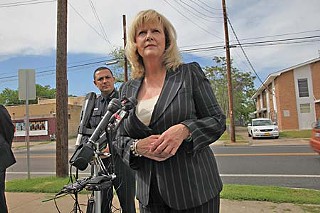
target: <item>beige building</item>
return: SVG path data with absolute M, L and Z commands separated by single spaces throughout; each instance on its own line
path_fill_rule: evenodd
M 269 118 L 278 123 L 280 130 L 294 130 L 311 129 L 314 122 L 318 119 L 320 119 L 320 57 L 312 60 L 293 66 L 269 75 L 263 84 L 258 88 L 257 92 L 253 95 L 256 105 L 255 117 L 264 117 Z
M 44 100 L 39 100 L 39 104 L 33 104 L 29 105 L 29 115 L 30 131 L 29 133 L 30 137 L 30 141 L 37 141 L 50 140 L 50 136 L 55 135 L 56 123 L 56 99 L 46 99 Z M 68 110 L 68 137 L 74 137 L 77 135 L 78 127 L 80 120 L 80 116 L 83 100 L 84 102 L 85 97 L 68 97 L 68 108 L 65 110 Z M 6 106 L 10 114 L 14 124 L 16 128 L 14 141 L 25 141 L 25 129 L 26 109 L 25 105 L 21 105 L 17 106 Z

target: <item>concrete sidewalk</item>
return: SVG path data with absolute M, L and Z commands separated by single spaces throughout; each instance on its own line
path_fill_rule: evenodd
M 9 209 L 9 213 L 57 213 L 55 212 L 67 213 L 72 212 L 73 208 L 74 202 L 73 198 L 69 195 L 56 199 L 56 202 L 53 200 L 48 201 L 46 200 L 51 199 L 55 196 L 53 194 L 33 193 L 6 193 L 7 198 L 7 202 Z M 298 205 L 286 203 L 277 203 L 254 201 L 239 201 L 227 200 L 221 199 L 221 213 L 281 213 L 285 212 L 296 213 L 304 213 L 309 212 L 304 209 L 311 206 Z M 81 194 L 78 199 L 82 210 L 84 213 L 86 211 L 86 207 L 88 196 Z M 114 208 L 120 208 L 116 197 L 113 202 Z M 137 204 L 137 213 L 139 212 Z M 121 212 L 120 210 L 113 212 Z M 320 206 L 318 206 L 318 211 L 320 208 Z

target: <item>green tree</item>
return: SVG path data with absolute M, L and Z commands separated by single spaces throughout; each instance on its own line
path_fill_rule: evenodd
M 112 50 L 111 54 L 115 60 L 118 60 L 118 62 L 114 67 L 114 73 L 117 82 L 124 82 L 124 75 L 125 57 L 125 50 L 121 47 L 117 48 L 114 48 L 116 49 Z M 129 61 L 128 63 L 128 72 L 129 74 L 130 66 Z
M 251 98 L 255 91 L 254 84 L 255 76 L 252 76 L 250 72 L 240 71 L 237 68 L 233 67 L 231 62 L 232 85 L 234 114 L 235 121 L 243 122 L 247 122 L 249 119 L 249 114 L 255 110 L 255 103 Z M 229 112 L 228 97 L 228 88 L 226 66 L 226 61 L 225 57 L 215 57 L 214 59 L 216 66 L 209 67 L 205 67 L 204 71 L 211 84 L 217 99 L 223 110 L 228 117 Z
M 18 105 L 25 104 L 25 101 L 20 101 L 19 98 L 18 90 L 14 90 L 7 88 L 5 88 L 0 94 L 0 102 L 1 104 L 10 105 Z M 39 98 L 43 98 L 50 99 L 55 98 L 56 93 L 56 89 L 54 89 L 47 85 L 46 86 L 42 86 L 38 84 L 36 84 L 36 99 L 34 100 L 30 100 L 29 103 L 32 104 L 37 104 Z
M 55 98 L 56 94 L 56 89 L 52 88 L 48 85 L 44 86 L 42 86 L 38 84 L 36 84 L 36 94 L 37 98 L 44 98 L 51 99 Z
M 8 88 L 5 88 L 0 94 L 0 104 L 9 105 L 19 105 L 25 103 L 24 101 L 20 101 L 19 99 L 18 90 L 12 90 Z
M 115 48 L 111 53 L 111 54 L 114 59 L 118 60 L 118 62 L 115 66 L 116 74 L 115 74 L 117 82 L 124 82 L 124 75 L 125 57 L 125 50 L 121 47 L 117 48 Z M 128 73 L 128 79 L 130 79 L 131 65 L 129 61 L 127 61 Z

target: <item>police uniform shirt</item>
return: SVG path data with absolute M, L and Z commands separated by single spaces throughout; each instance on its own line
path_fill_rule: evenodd
M 89 122 L 91 128 L 96 128 L 106 112 L 107 112 L 107 108 L 110 101 L 114 98 L 118 98 L 119 96 L 119 95 L 118 91 L 114 90 L 113 91 L 110 95 L 109 95 L 105 97 L 102 94 L 97 97 L 95 101 L 95 106 L 93 110 L 92 115 Z

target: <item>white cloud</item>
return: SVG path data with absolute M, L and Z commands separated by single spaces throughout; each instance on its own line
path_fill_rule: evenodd
M 238 1 L 236 5 L 231 5 L 231 9 L 230 16 L 240 38 L 256 38 L 256 40 L 268 40 L 303 37 L 314 35 L 320 36 L 320 22 L 318 21 L 320 17 L 318 10 L 320 7 L 320 2 L 315 0 L 305 2 L 300 0 L 294 0 L 292 1 L 286 0 L 280 1 L 241 1 L 243 7 L 239 11 L 240 3 Z M 250 59 L 256 66 L 258 71 L 266 71 L 267 67 L 282 68 L 303 62 L 312 58 L 318 57 L 318 49 L 320 49 L 320 40 L 318 37 L 318 42 L 297 44 L 278 45 L 263 47 L 245 48 Z M 281 37 L 269 37 L 273 35 L 282 35 L 287 34 Z M 314 31 L 309 33 L 301 33 L 299 32 Z M 274 72 L 278 70 L 269 70 L 269 72 Z M 257 38 L 266 36 L 270 36 L 265 38 Z
M 51 3 L 14 7 L 1 7 L 5 3 L 17 2 L 6 0 L 1 2 L 0 7 L 0 23 L 1 28 L 0 35 L 0 42 L 1 44 L 0 55 L 5 55 L 32 54 L 39 54 L 47 52 L 50 49 L 55 47 L 55 24 L 56 10 L 55 3 Z

